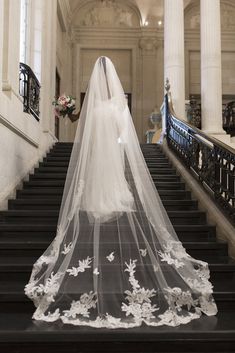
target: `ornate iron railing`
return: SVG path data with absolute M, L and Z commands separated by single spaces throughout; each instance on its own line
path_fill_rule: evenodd
M 231 101 L 225 105 L 225 107 L 223 111 L 223 127 L 226 132 L 232 136 L 235 136 L 235 101 Z
M 222 122 L 223 128 L 226 132 L 227 133 L 231 135 L 232 137 L 235 136 L 235 101 L 231 101 L 227 103 L 222 105 Z M 201 127 L 201 109 L 200 98 L 199 100 L 192 96 L 189 102 L 189 107 L 187 111 L 187 118 L 190 124 L 200 129 Z
M 20 63 L 19 74 L 19 90 L 20 94 L 23 98 L 23 111 L 27 113 L 32 114 L 39 122 L 39 117 L 40 113 L 39 109 L 40 95 L 40 84 L 37 78 L 31 68 L 27 65 L 23 63 Z
M 192 98 L 189 101 L 189 108 L 187 112 L 187 118 L 189 123 L 194 126 L 200 129 L 201 129 L 201 105 L 194 97 L 190 97 Z
M 166 137 L 168 145 L 180 158 L 185 165 L 202 184 L 210 194 L 222 208 L 233 222 L 235 223 L 235 150 L 226 145 L 214 138 L 205 134 L 200 130 L 186 122 L 179 119 L 175 114 L 172 104 L 171 95 L 169 91 L 169 83 L 166 87 L 167 93 L 165 96 L 165 110 Z

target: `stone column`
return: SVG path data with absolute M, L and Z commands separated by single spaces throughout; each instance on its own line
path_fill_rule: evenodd
M 220 0 L 201 0 L 200 4 L 201 14 L 201 99 L 202 121 L 202 130 L 207 133 L 212 134 L 223 134 L 225 133 L 222 127 L 222 89 L 221 66 L 221 31 L 220 8 Z
M 146 137 L 145 135 L 146 131 L 150 129 L 148 125 L 151 112 L 153 111 L 157 104 L 157 70 L 156 62 L 157 58 L 157 49 L 159 44 L 158 40 L 154 37 L 144 37 L 139 40 L 139 45 L 141 49 L 142 57 L 142 79 L 143 77 L 142 86 L 142 99 L 143 103 L 142 110 L 142 141 L 146 142 Z M 160 109 L 160 107 L 157 108 Z
M 184 4 L 183 0 L 164 0 L 164 77 L 169 79 L 171 87 L 171 91 L 175 112 L 178 117 L 185 120 L 185 90 L 184 45 Z

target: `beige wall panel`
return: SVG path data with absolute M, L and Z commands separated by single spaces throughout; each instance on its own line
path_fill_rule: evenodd
M 110 58 L 114 64 L 124 89 L 126 93 L 132 93 L 132 61 L 131 54 L 132 54 L 131 50 L 113 49 L 85 49 L 87 48 L 81 50 L 80 74 L 81 90 L 83 92 L 86 92 L 86 88 L 90 78 L 95 62 L 99 56 L 106 56 Z

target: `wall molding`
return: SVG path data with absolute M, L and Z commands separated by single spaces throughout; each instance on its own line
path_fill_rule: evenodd
M 36 142 L 30 137 L 23 132 L 15 126 L 8 120 L 5 118 L 0 114 L 0 124 L 4 125 L 6 127 L 11 131 L 26 141 L 33 146 L 37 148 L 39 148 L 39 144 Z
M 132 91 L 131 89 L 132 97 L 132 114 L 136 128 L 137 132 L 141 137 L 142 133 L 142 122 L 138 119 L 137 108 L 137 74 L 136 75 L 137 67 L 137 54 L 138 46 L 136 42 L 136 45 L 132 43 L 120 44 L 115 43 L 111 44 L 107 43 L 106 44 L 99 41 L 94 41 L 93 43 L 81 42 L 76 44 L 74 48 L 73 59 L 73 72 L 76 72 L 77 81 L 73 88 L 75 95 L 78 99 L 77 100 L 79 103 L 81 89 L 81 85 L 79 68 L 77 63 L 81 62 L 81 51 L 87 49 L 96 50 L 116 50 L 120 51 L 125 50 L 130 51 L 131 55 L 131 81 Z

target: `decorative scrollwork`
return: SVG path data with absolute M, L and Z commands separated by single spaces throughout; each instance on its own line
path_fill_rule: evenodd
M 224 109 L 223 114 L 223 128 L 226 132 L 232 136 L 235 136 L 235 101 L 230 101 L 232 102 L 227 103 Z
M 200 129 L 201 127 L 201 106 L 194 97 L 192 97 L 189 102 L 190 105 L 187 113 L 187 117 L 189 122 L 194 126 Z
M 37 78 L 32 70 L 28 65 L 21 63 L 20 64 L 19 76 L 20 90 L 20 94 L 23 98 L 23 102 L 24 112 L 31 114 L 39 121 L 39 117 L 40 113 L 39 109 L 40 95 L 40 84 Z
M 222 118 L 223 128 L 226 132 L 226 133 L 232 135 L 230 136 L 235 136 L 235 101 L 231 101 L 226 104 L 224 103 L 222 107 Z M 200 129 L 201 129 L 201 106 L 200 97 L 198 98 L 193 97 L 195 96 L 190 96 L 189 106 L 187 110 L 187 119 L 190 124 Z

